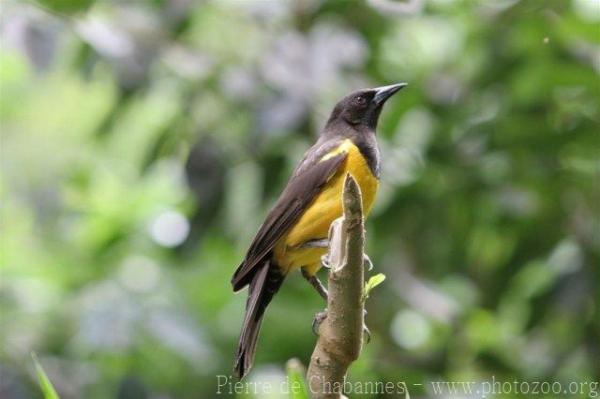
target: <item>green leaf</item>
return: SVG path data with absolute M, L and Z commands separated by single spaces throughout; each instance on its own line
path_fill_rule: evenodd
M 34 362 L 40 385 L 42 391 L 45 399 L 60 399 L 60 398 L 39 362 L 35 353 L 32 353 L 31 355 Z
M 385 274 L 379 273 L 377 275 L 371 276 L 365 285 L 364 297 L 365 299 L 369 297 L 370 292 L 377 286 L 381 284 L 386 278 Z
M 304 368 L 298 359 L 290 359 L 286 365 L 288 382 L 289 396 L 290 399 L 310 399 L 307 387 L 304 378 Z

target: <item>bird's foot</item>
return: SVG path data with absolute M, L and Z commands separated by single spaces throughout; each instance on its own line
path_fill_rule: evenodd
M 373 264 L 370 258 L 367 254 L 363 254 L 363 264 L 365 268 L 370 272 L 373 268 Z M 329 269 L 331 268 L 331 266 L 328 253 L 321 256 L 321 263 L 324 268 Z
M 369 329 L 366 325 L 367 324 L 363 324 L 363 333 L 366 339 L 365 342 L 367 344 L 369 344 L 371 340 L 371 333 Z
M 327 253 L 321 256 L 321 263 L 324 268 L 329 269 L 331 268 L 329 257 L 329 254 Z
M 323 310 L 325 311 L 319 312 L 317 313 L 314 318 L 312 324 L 312 330 L 314 335 L 319 336 L 319 330 L 320 326 L 322 323 L 327 317 L 327 309 Z
M 313 320 L 312 325 L 312 330 L 314 335 L 319 336 L 319 328 L 322 323 L 327 317 L 327 308 L 325 310 L 316 314 Z M 363 333 L 366 339 L 366 344 L 369 344 L 371 340 L 371 332 L 367 326 L 363 321 Z M 366 316 L 367 312 L 364 308 L 364 315 Z
M 366 344 L 369 344 L 371 340 L 371 333 L 369 329 L 364 321 L 364 317 L 365 319 L 367 314 L 368 313 L 366 309 L 363 309 L 363 334 L 365 335 L 366 339 Z
M 367 254 L 363 254 L 363 266 L 369 271 L 371 271 L 373 268 L 373 264 L 370 258 Z
M 318 239 L 317 240 L 313 240 L 305 242 L 300 246 L 303 248 L 328 248 L 329 244 L 329 239 Z M 363 254 L 363 264 L 370 272 L 373 268 L 373 264 L 370 258 L 367 254 Z M 330 269 L 331 267 L 330 261 L 328 253 L 321 256 L 321 265 L 327 269 Z

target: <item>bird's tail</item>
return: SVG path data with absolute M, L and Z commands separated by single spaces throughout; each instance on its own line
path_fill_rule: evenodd
M 271 261 L 266 261 L 255 274 L 250 283 L 245 316 L 239 340 L 234 367 L 234 371 L 241 380 L 249 371 L 252 366 L 255 357 L 256 345 L 264 313 L 267 306 L 271 301 L 274 295 L 279 289 L 283 281 L 284 276 L 278 266 Z

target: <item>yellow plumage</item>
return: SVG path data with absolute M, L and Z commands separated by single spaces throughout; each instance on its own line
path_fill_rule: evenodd
M 327 183 L 321 192 L 312 202 L 296 224 L 286 235 L 279 240 L 274 250 L 274 256 L 277 263 L 286 274 L 292 270 L 304 266 L 307 272 L 311 275 L 315 274 L 321 267 L 321 256 L 326 252 L 326 248 L 301 248 L 302 244 L 312 240 L 324 239 L 328 237 L 329 226 L 334 220 L 342 215 L 342 193 L 345 176 L 348 172 L 355 178 L 361 189 L 363 201 L 363 210 L 365 217 L 369 214 L 375 199 L 378 187 L 378 180 L 372 173 L 360 151 L 350 140 L 345 140 L 340 146 L 326 155 L 321 160 L 325 160 L 342 152 L 347 152 L 347 157 L 342 166 Z

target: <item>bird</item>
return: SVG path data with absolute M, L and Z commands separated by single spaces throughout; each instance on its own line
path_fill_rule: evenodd
M 408 84 L 398 83 L 381 87 L 357 90 L 340 100 L 333 109 L 315 144 L 307 151 L 293 172 L 286 186 L 256 234 L 243 260 L 234 273 L 231 282 L 233 291 L 237 292 L 249 285 L 245 314 L 234 361 L 234 372 L 240 380 L 245 377 L 253 365 L 259 333 L 266 308 L 280 288 L 286 276 L 299 269 L 302 275 L 326 301 L 328 292 L 316 275 L 321 266 L 321 257 L 327 252 L 329 227 L 333 221 L 342 215 L 342 194 L 344 179 L 348 173 L 357 181 L 362 193 L 364 215 L 367 217 L 374 203 L 379 184 L 381 168 L 379 151 L 376 136 L 376 129 L 381 111 L 387 100 Z

